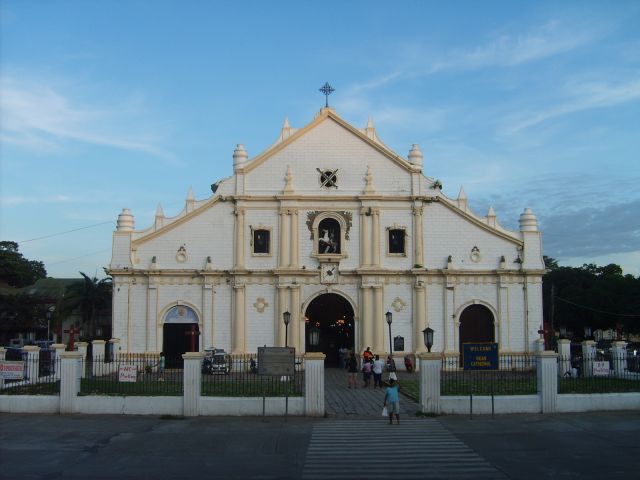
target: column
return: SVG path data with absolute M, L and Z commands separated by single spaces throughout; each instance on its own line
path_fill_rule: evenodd
M 285 327 L 283 321 L 283 313 L 289 308 L 288 301 L 288 287 L 284 286 L 277 286 L 278 298 L 278 307 L 276 310 L 276 318 L 274 319 L 275 325 L 275 331 L 276 335 L 274 344 L 281 347 L 285 347 Z
M 316 352 L 306 353 L 304 357 L 305 377 L 305 395 L 304 399 L 305 405 L 305 415 L 321 417 L 325 416 L 325 406 L 324 401 L 325 397 L 324 386 L 324 366 L 325 354 Z
M 554 413 L 557 409 L 557 377 L 558 373 L 557 368 L 557 354 L 552 351 L 545 351 L 537 353 L 537 375 L 538 393 L 541 398 L 542 413 Z
M 424 266 L 423 243 L 423 206 L 413 207 L 413 220 L 414 218 L 413 230 L 414 260 L 414 264 L 417 265 Z
M 237 284 L 233 286 L 234 296 L 233 322 L 232 327 L 232 353 L 244 353 L 245 347 L 245 284 Z
M 370 247 L 371 235 L 369 225 L 369 216 L 370 214 L 368 209 L 362 208 L 360 212 L 361 214 L 361 230 L 360 234 L 361 244 L 361 266 L 370 266 L 371 262 Z
M 292 210 L 290 217 L 290 259 L 289 263 L 292 268 L 297 268 L 299 263 L 299 243 L 298 220 L 298 210 Z
M 627 343 L 623 341 L 613 341 L 611 349 L 611 360 L 614 364 L 612 366 L 616 377 L 624 377 L 628 371 L 627 360 L 627 353 L 626 349 Z
M 105 340 L 93 340 L 92 343 L 92 370 L 93 376 L 102 375 L 106 373 L 104 368 L 105 362 Z
M 571 359 L 570 344 L 570 340 L 566 339 L 559 339 L 558 342 L 559 364 L 560 369 L 558 373 L 559 375 L 564 376 L 568 373 L 567 377 L 572 375 Z
M 280 212 L 280 241 L 279 262 L 279 266 L 282 268 L 288 266 L 290 261 L 289 246 L 290 235 L 289 222 L 289 216 L 286 210 L 282 209 Z
M 245 212 L 243 208 L 237 208 L 235 212 L 236 216 L 235 246 L 236 260 L 235 269 L 245 269 L 245 244 L 244 240 L 245 220 Z
M 81 354 L 76 351 L 71 352 L 62 352 L 61 356 L 60 411 L 61 414 L 67 414 L 74 413 L 75 407 L 75 400 L 80 390 L 80 366 Z
M 116 360 L 119 354 L 121 349 L 120 344 L 120 339 L 118 338 L 110 338 L 109 342 L 111 346 L 111 351 L 112 353 L 111 360 L 114 361 Z
M 26 346 L 22 349 L 26 354 L 27 376 L 26 380 L 32 383 L 37 383 L 39 378 L 39 357 L 40 347 L 34 346 Z
M 596 342 L 591 340 L 587 340 L 582 342 L 583 364 L 583 369 L 582 376 L 587 377 L 591 377 L 593 374 L 593 363 L 596 357 Z
M 442 355 L 438 352 L 429 353 L 424 351 L 423 353 L 418 354 L 420 382 L 420 391 L 419 404 L 422 413 L 438 415 L 440 412 L 440 395 L 442 360 Z
M 361 288 L 362 294 L 361 334 L 360 336 L 362 343 L 360 350 L 364 350 L 367 346 L 372 346 L 373 335 L 371 318 L 372 312 L 372 294 L 370 286 L 364 286 Z
M 499 333 L 500 349 L 504 351 L 510 351 L 509 325 L 508 295 L 508 291 L 506 281 L 503 277 L 498 276 L 497 291 L 498 299 Z
M 422 281 L 418 281 L 414 287 L 415 309 L 413 323 L 414 329 L 413 331 L 412 346 L 413 351 L 417 353 L 425 351 L 423 332 L 427 325 L 426 318 L 426 289 L 424 284 Z
M 374 308 L 372 317 L 374 341 L 371 349 L 375 352 L 386 352 L 384 341 L 384 331 L 386 326 L 388 331 L 388 327 L 385 320 L 385 314 L 383 304 L 383 290 L 382 285 L 377 285 L 373 287 L 373 300 Z
M 6 353 L 6 348 L 2 347 L 0 347 L 0 362 L 4 362 L 5 361 Z M 1 391 L 4 387 L 4 377 L 0 376 L 0 389 Z
M 81 354 L 80 367 L 81 374 L 81 378 L 85 378 L 86 376 L 87 349 L 88 343 L 86 342 L 74 342 L 77 348 L 77 352 Z
M 301 320 L 300 311 L 300 285 L 291 286 L 290 293 L 291 291 L 291 299 L 290 303 L 291 307 L 291 322 L 290 341 L 290 345 L 296 349 L 296 353 L 300 353 L 300 324 Z
M 372 232 L 371 239 L 372 237 L 373 246 L 372 259 L 371 264 L 377 267 L 381 266 L 380 265 L 380 213 L 379 209 L 373 209 L 372 212 Z
M 182 355 L 184 362 L 184 387 L 183 396 L 184 416 L 199 416 L 199 405 L 201 393 L 201 366 L 204 358 L 204 354 L 200 352 L 188 352 Z
M 215 346 L 214 309 L 214 289 L 212 283 L 207 283 L 206 277 L 202 292 L 203 298 L 203 317 L 202 321 L 203 327 L 203 331 L 201 335 L 202 349 Z

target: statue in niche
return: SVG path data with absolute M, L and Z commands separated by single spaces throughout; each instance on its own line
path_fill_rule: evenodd
M 320 222 L 318 229 L 319 233 L 318 238 L 318 254 L 340 254 L 340 225 L 335 219 L 327 218 Z

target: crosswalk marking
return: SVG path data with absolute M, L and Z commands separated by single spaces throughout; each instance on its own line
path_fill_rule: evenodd
M 436 419 L 403 419 L 400 425 L 389 425 L 385 419 L 332 419 L 314 425 L 304 467 L 303 480 L 314 480 L 347 479 L 351 480 L 366 479 L 370 480 L 383 479 L 506 479 L 504 475 L 447 430 Z

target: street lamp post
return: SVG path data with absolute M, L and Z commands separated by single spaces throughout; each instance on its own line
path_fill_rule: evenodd
M 392 313 L 388 311 L 385 315 L 387 324 L 388 324 L 389 334 L 389 340 L 390 350 L 389 350 L 391 358 L 393 358 L 392 356 L 393 352 L 392 343 L 391 331 L 392 317 Z
M 429 354 L 431 351 L 431 349 L 433 345 L 433 340 L 434 330 L 428 327 L 427 328 L 423 330 L 424 340 L 425 346 L 427 347 Z
M 285 326 L 285 347 L 288 347 L 288 326 L 290 322 L 291 318 L 291 313 L 287 311 L 283 313 L 283 319 Z

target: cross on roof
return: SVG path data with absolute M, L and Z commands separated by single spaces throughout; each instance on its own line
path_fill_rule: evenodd
M 321 92 L 325 95 L 326 100 L 325 107 L 328 108 L 328 97 L 331 93 L 335 91 L 335 89 L 329 85 L 327 81 L 319 90 Z

